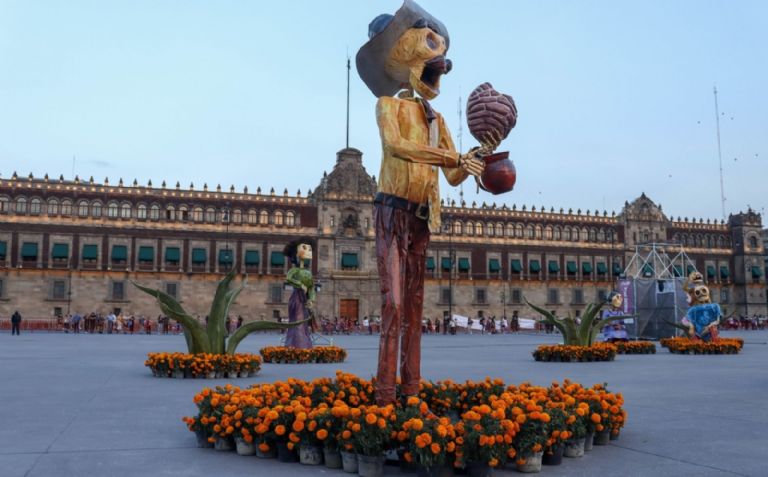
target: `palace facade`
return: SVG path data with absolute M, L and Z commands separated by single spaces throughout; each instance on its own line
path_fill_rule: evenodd
M 321 287 L 316 306 L 320 315 L 353 318 L 378 315 L 380 304 L 375 254 L 372 201 L 376 188 L 375 179 L 363 168 L 361 151 L 350 148 L 339 151 L 333 171 L 324 175 L 316 189 L 297 194 L 215 188 L 147 185 L 73 180 L 13 176 L 0 181 L 0 317 L 5 318 L 18 309 L 25 318 L 49 318 L 66 313 L 117 312 L 155 317 L 159 312 L 153 300 L 130 284 L 136 282 L 163 290 L 179 299 L 190 314 L 204 316 L 221 275 L 233 267 L 248 285 L 230 311 L 249 320 L 286 316 L 289 293 L 282 284 L 288 265 L 281 252 L 286 242 L 305 235 L 316 239 L 314 274 Z M 426 259 L 425 316 L 433 318 L 452 312 L 464 315 L 534 316 L 525 306 L 525 299 L 561 313 L 576 312 L 587 303 L 600 300 L 612 287 L 641 243 L 666 243 L 683 248 L 709 283 L 715 300 L 737 313 L 767 314 L 764 248 L 760 215 L 750 211 L 730 216 L 727 223 L 667 217 L 660 207 L 643 194 L 615 214 L 604 211 L 558 210 L 533 207 L 445 204 L 442 208 L 443 232 L 433 235 Z

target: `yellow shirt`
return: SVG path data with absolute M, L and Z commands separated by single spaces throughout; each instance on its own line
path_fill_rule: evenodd
M 438 137 L 430 142 L 430 129 L 423 106 L 416 98 L 403 99 L 384 96 L 377 101 L 376 115 L 382 141 L 382 159 L 378 185 L 378 191 L 400 197 L 416 203 L 428 203 L 430 211 L 429 226 L 432 233 L 440 230 L 440 211 L 439 184 L 437 168 L 441 168 L 450 185 L 458 185 L 468 177 L 468 173 L 458 168 L 459 153 L 456 151 L 442 115 L 436 113 L 436 129 Z

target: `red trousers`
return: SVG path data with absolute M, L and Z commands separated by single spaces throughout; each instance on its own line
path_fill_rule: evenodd
M 380 343 L 376 387 L 376 400 L 379 405 L 394 403 L 396 399 L 396 381 L 398 357 L 399 353 L 402 395 L 418 395 L 420 376 L 420 344 L 424 289 L 425 255 L 430 236 L 427 221 L 416 217 L 413 213 L 376 203 L 374 211 L 374 219 L 376 234 L 376 250 L 382 303 Z

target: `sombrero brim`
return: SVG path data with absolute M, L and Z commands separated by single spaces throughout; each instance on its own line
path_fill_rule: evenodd
M 439 34 L 445 38 L 446 46 L 450 44 L 447 30 L 444 25 L 412 0 L 405 0 L 401 8 L 397 11 L 389 24 L 360 48 L 356 56 L 356 64 L 359 75 L 376 97 L 395 95 L 402 88 L 401 82 L 389 75 L 385 69 L 386 62 L 392 48 L 403 34 L 421 19 L 425 20 L 436 29 Z

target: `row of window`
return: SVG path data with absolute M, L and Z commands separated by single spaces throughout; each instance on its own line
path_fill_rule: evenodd
M 182 250 L 177 246 L 165 246 L 159 258 L 153 245 L 138 245 L 136 253 L 136 262 L 139 267 L 154 269 L 159 260 L 166 269 L 178 269 L 181 265 Z M 42 256 L 38 242 L 22 242 L 19 251 L 19 257 L 22 263 L 36 264 Z M 50 247 L 50 257 L 54 265 L 68 266 L 71 256 L 69 243 L 54 243 Z M 108 263 L 113 266 L 126 266 L 129 261 L 129 249 L 127 245 L 114 244 L 109 248 Z M 81 264 L 86 268 L 96 265 L 100 257 L 100 245 L 86 242 L 82 247 L 80 256 Z M 201 247 L 192 247 L 189 251 L 189 262 L 193 270 L 206 268 L 210 258 L 209 249 Z M 262 263 L 260 249 L 250 249 L 246 247 L 240 259 L 246 271 L 258 271 Z M 226 247 L 219 249 L 214 261 L 222 268 L 231 268 L 236 260 L 235 251 Z M 282 274 L 287 263 L 281 249 L 269 252 L 268 266 L 274 271 Z M 339 266 L 344 270 L 358 270 L 360 265 L 357 253 L 345 252 L 341 254 Z M 0 262 L 5 261 L 8 253 L 8 243 L 0 240 Z
M 134 207 L 132 203 L 112 201 L 105 205 L 99 201 L 80 200 L 75 203 L 69 199 L 60 200 L 53 198 L 45 202 L 39 198 L 17 197 L 12 203 L 8 197 L 2 196 L 0 200 L 0 213 L 30 214 L 35 215 L 46 214 L 50 216 L 71 216 L 100 218 L 104 217 L 116 219 L 161 220 L 169 221 L 219 223 L 231 222 L 236 224 L 243 223 L 265 225 L 278 225 L 293 226 L 297 225 L 297 212 L 277 210 L 271 213 L 266 210 L 219 209 L 212 207 L 204 208 L 200 206 L 188 207 L 184 205 L 179 206 L 169 205 L 163 208 L 158 204 L 139 204 Z
M 608 275 L 608 264 L 602 260 L 594 264 L 590 261 L 582 261 L 581 266 L 575 261 L 566 261 L 564 275 L 576 277 L 581 270 L 581 276 L 591 276 L 595 274 L 599 276 Z M 471 269 L 469 257 L 453 258 L 444 255 L 440 260 L 440 270 L 444 272 L 456 270 L 460 273 L 469 273 Z M 510 259 L 508 269 L 511 274 L 521 276 L 525 273 L 522 259 Z M 544 270 L 540 259 L 528 259 L 527 274 L 537 276 Z M 487 272 L 492 275 L 501 273 L 502 269 L 500 258 L 488 258 L 487 263 Z M 549 275 L 561 273 L 560 260 L 549 260 L 546 264 L 546 271 Z M 426 270 L 433 273 L 436 268 L 435 258 L 429 255 L 426 259 Z M 618 260 L 613 263 L 613 275 L 619 275 L 624 270 Z
M 672 237 L 675 242 L 679 243 L 684 247 L 709 248 L 731 248 L 731 241 L 730 237 L 723 235 L 697 234 L 676 234 Z M 755 239 L 753 247 L 757 247 L 757 243 Z
M 537 225 L 518 223 L 503 223 L 463 222 L 459 220 L 455 220 L 444 228 L 445 232 L 453 235 L 503 237 L 508 237 L 544 240 L 584 242 L 613 243 L 616 239 L 615 230 L 608 228 L 550 225 Z
M 52 279 L 49 284 L 47 294 L 47 299 L 52 300 L 68 300 L 71 296 L 68 279 Z M 109 282 L 107 292 L 106 299 L 112 301 L 127 301 L 127 282 L 123 280 L 114 280 Z M 279 304 L 284 302 L 284 286 L 281 284 L 269 284 L 267 303 Z M 169 281 L 163 283 L 162 288 L 165 293 L 176 299 L 181 298 L 180 289 L 180 283 Z M 0 279 L 0 298 L 3 298 L 4 285 L 3 280 Z
M 497 300 L 490 299 L 486 288 L 482 287 L 477 287 L 474 291 L 474 300 L 473 305 L 488 305 L 498 303 L 503 303 L 513 305 L 520 305 L 524 304 L 523 290 L 514 288 L 508 291 L 502 290 Z M 579 288 L 570 289 L 570 305 L 582 305 L 586 304 L 584 290 Z M 561 300 L 561 290 L 557 288 L 547 288 L 547 305 L 560 305 L 564 303 Z M 439 303 L 442 305 L 456 304 L 450 287 L 444 287 L 440 289 Z M 724 288 L 720 290 L 719 303 L 729 303 L 730 299 L 730 290 Z M 597 303 L 601 303 L 606 301 L 608 292 L 605 290 L 598 290 L 595 298 Z

